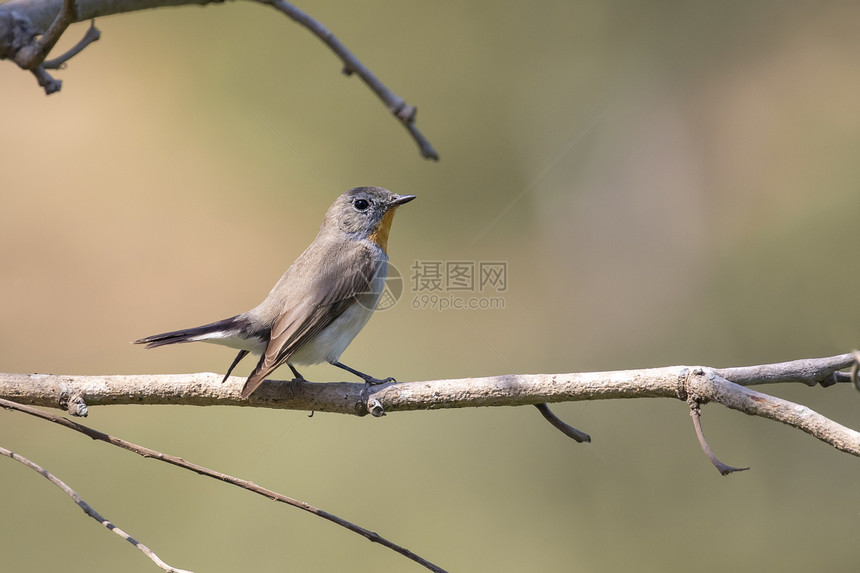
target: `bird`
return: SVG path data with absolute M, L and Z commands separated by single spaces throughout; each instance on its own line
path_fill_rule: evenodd
M 399 195 L 381 187 L 355 187 L 338 196 L 327 211 L 316 238 L 292 264 L 259 305 L 241 314 L 197 327 L 156 334 L 133 342 L 150 348 L 197 341 L 223 345 L 240 351 L 223 377 L 225 382 L 237 364 L 249 353 L 260 355 L 257 365 L 246 381 L 241 392 L 242 398 L 248 398 L 268 375 L 286 363 L 298 381 L 305 381 L 295 366 L 326 362 L 354 374 L 370 385 L 396 381 L 392 378 L 378 379 L 339 362 L 340 356 L 369 320 L 378 303 L 384 288 L 388 270 L 388 240 L 394 213 L 398 207 L 415 199 L 416 195 Z

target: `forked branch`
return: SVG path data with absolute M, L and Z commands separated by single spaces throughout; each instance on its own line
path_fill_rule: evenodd
M 239 396 L 245 379 L 233 376 L 222 383 L 222 377 L 213 373 L 147 376 L 75 376 L 40 374 L 0 374 L 0 397 L 28 404 L 66 409 L 78 414 L 93 406 L 115 404 L 150 404 L 229 405 L 332 412 L 359 415 L 381 415 L 399 411 L 470 407 L 533 405 L 544 403 L 626 398 L 670 398 L 702 404 L 714 402 L 739 411 L 784 423 L 808 433 L 842 451 L 860 456 L 860 434 L 801 405 L 753 390 L 747 386 L 780 382 L 827 386 L 851 382 L 851 374 L 843 371 L 855 364 L 855 354 L 848 353 L 836 356 L 738 368 L 722 368 L 679 366 L 638 370 L 559 374 L 531 374 L 385 384 L 371 387 L 360 384 L 341 382 L 325 383 L 265 381 L 247 401 Z
M 860 456 L 860 434 L 799 404 L 755 391 L 746 386 L 784 382 L 829 386 L 839 383 L 857 383 L 857 354 L 849 353 L 837 356 L 739 368 L 675 367 L 611 372 L 523 375 L 387 384 L 376 386 L 347 383 L 322 383 L 265 381 L 248 401 L 239 397 L 244 380 L 235 376 L 222 381 L 218 374 L 146 376 L 77 376 L 0 374 L 0 407 L 24 412 L 147 457 L 169 463 L 249 490 L 315 514 L 392 549 L 434 571 L 443 569 L 374 533 L 307 504 L 243 480 L 108 435 L 67 419 L 16 402 L 62 408 L 75 415 L 87 415 L 88 405 L 139 404 L 239 405 L 382 416 L 389 412 L 461 407 L 535 405 L 556 428 L 578 441 L 590 442 L 590 436 L 565 424 L 550 411 L 545 403 L 616 398 L 664 397 L 678 399 L 688 404 L 700 446 L 723 476 L 746 468 L 734 468 L 719 461 L 705 440 L 700 421 L 700 404 L 715 402 L 738 411 L 778 421 L 804 431 L 842 451 Z

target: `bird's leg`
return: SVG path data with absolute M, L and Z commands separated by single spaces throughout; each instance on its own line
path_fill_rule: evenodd
M 298 394 L 297 389 L 297 384 L 307 382 L 307 381 L 298 371 L 293 365 L 288 362 L 287 363 L 293 374 L 294 378 L 290 382 L 290 389 L 294 398 Z
M 339 361 L 335 361 L 330 363 L 335 366 L 343 369 L 361 378 L 369 385 L 376 385 L 391 382 L 396 382 L 395 378 L 391 377 L 383 379 L 379 379 L 363 373 L 343 364 Z
M 294 376 L 294 381 L 303 382 L 307 382 L 307 381 L 297 370 L 293 365 L 288 362 L 287 364 L 291 370 Z
M 226 382 L 230 375 L 232 371 L 237 365 L 249 352 L 248 350 L 240 350 L 236 357 L 230 366 L 222 381 L 222 383 Z

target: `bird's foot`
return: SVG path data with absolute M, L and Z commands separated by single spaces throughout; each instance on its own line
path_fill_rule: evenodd
M 367 385 L 372 386 L 393 382 L 396 382 L 396 379 L 393 377 L 388 377 L 384 379 L 378 379 L 374 377 L 370 376 L 365 376 L 364 380 Z
M 293 368 L 294 377 L 289 383 L 290 391 L 293 398 L 295 398 L 298 394 L 300 385 L 308 382 L 303 376 L 294 369 Z
M 288 365 L 292 372 L 294 376 L 292 383 L 303 383 L 308 382 L 303 376 L 293 365 L 288 363 Z

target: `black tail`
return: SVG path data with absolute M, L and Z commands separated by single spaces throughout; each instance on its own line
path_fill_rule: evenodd
M 244 329 L 243 327 L 247 328 L 247 319 L 241 319 L 240 315 L 198 327 L 163 333 L 151 336 L 134 341 L 134 344 L 146 344 L 146 348 L 154 348 L 165 345 L 180 343 L 194 342 L 194 338 L 204 335 L 221 332 L 228 333 L 235 333 Z

